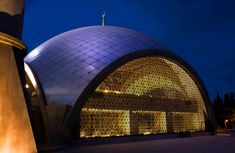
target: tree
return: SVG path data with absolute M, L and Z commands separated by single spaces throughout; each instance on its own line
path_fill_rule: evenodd
M 223 105 L 223 101 L 218 92 L 214 101 L 214 105 L 215 109 L 219 109 L 223 107 L 224 103 Z
M 230 95 L 230 99 L 232 107 L 235 108 L 235 101 L 234 96 L 234 92 L 231 92 Z
M 224 103 L 225 107 L 231 107 L 230 98 L 229 94 L 227 92 L 224 96 Z
M 225 93 L 223 101 L 219 94 L 218 92 L 217 95 L 214 101 L 214 108 L 216 120 L 218 126 L 223 127 L 224 127 L 224 122 L 227 118 L 229 121 L 227 124 L 228 127 L 231 127 L 231 125 L 233 118 L 233 114 L 235 114 L 235 105 L 234 94 L 232 93 Z

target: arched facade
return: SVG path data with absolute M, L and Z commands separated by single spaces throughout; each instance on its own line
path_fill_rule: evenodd
M 179 66 L 173 62 L 160 57 L 144 57 L 142 58 L 136 59 L 120 67 L 110 74 L 95 90 L 83 107 L 80 117 L 80 137 L 100 137 L 109 136 L 132 135 L 167 133 L 174 133 L 190 131 L 205 131 L 205 121 L 208 115 L 203 98 L 197 86 L 191 77 Z
M 166 50 L 157 50 L 149 49 L 134 52 L 120 58 L 108 66 L 94 78 L 80 96 L 68 115 L 63 128 L 77 138 L 106 137 L 112 136 L 135 135 L 141 135 L 165 133 L 194 132 L 205 131 L 214 131 L 214 115 L 211 106 L 209 97 L 205 87 L 200 78 L 190 65 L 185 62 L 182 58 Z M 101 111 L 102 115 L 102 108 L 107 114 L 103 113 L 104 121 L 105 117 L 110 117 L 110 113 L 114 111 L 119 112 L 123 110 L 128 110 L 124 114 L 121 125 L 123 130 L 124 129 L 129 126 L 129 130 L 121 134 L 110 131 L 106 133 L 98 134 L 99 132 L 91 132 L 92 129 L 96 131 L 96 125 L 91 126 L 90 132 L 87 136 L 84 127 L 89 129 L 91 122 L 88 126 L 89 120 L 92 116 L 88 111 L 95 112 Z M 162 116 L 161 125 L 160 122 L 153 122 L 149 125 L 159 125 L 160 127 L 151 129 L 150 131 L 138 130 L 137 125 L 142 123 L 137 119 L 133 125 L 133 118 L 130 114 L 131 111 L 136 113 L 141 112 L 144 114 L 148 112 L 154 116 Z M 123 77 L 128 76 L 127 81 L 122 81 L 121 85 L 114 81 L 113 76 Z M 105 131 L 111 128 L 103 125 L 104 129 L 98 129 Z M 131 72 L 125 73 L 119 73 L 125 69 Z M 150 87 L 149 89 L 158 89 L 145 92 L 148 87 L 146 85 Z M 168 89 L 166 90 L 159 90 L 161 86 Z M 145 87 L 144 88 L 139 85 L 145 82 Z M 143 74 L 144 77 L 138 77 L 138 74 Z M 119 122 L 112 119 L 114 124 Z M 95 117 L 102 117 L 98 113 Z M 128 122 L 128 124 L 124 124 L 124 120 Z M 133 104 L 134 100 L 138 105 Z M 161 98 L 161 94 L 165 98 Z M 93 115 L 93 121 L 95 119 Z M 134 70 L 135 68 L 139 71 Z M 84 126 L 85 124 L 89 127 Z
M 61 139 L 101 137 L 131 135 L 139 135 L 165 133 L 175 133 L 189 131 L 214 131 L 214 125 L 213 115 L 210 105 L 210 100 L 206 90 L 200 78 L 194 70 L 183 59 L 171 52 L 162 45 L 141 33 L 128 29 L 118 27 L 104 26 L 96 26 L 77 29 L 64 33 L 49 40 L 38 47 L 28 54 L 24 61 L 30 66 L 40 85 L 42 97 L 44 97 L 45 121 L 49 137 L 56 141 Z

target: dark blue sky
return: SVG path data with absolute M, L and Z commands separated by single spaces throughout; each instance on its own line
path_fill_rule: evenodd
M 221 93 L 235 91 L 235 0 L 146 0 L 26 0 L 25 18 L 23 39 L 28 46 L 30 51 L 45 41 L 65 31 L 81 27 L 101 24 L 101 15 L 104 10 L 106 13 L 106 24 L 114 26 L 118 26 L 130 28 L 144 33 L 154 38 L 165 45 L 171 50 L 183 58 L 198 72 L 209 91 L 211 98 L 215 97 L 217 90 Z

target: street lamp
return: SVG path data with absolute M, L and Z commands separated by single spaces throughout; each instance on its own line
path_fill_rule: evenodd
M 227 124 L 228 120 L 227 118 L 224 122 L 225 128 L 226 130 L 227 128 Z

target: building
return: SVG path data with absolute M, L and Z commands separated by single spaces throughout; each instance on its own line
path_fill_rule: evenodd
M 210 104 L 210 100 L 205 87 L 196 72 L 183 59 L 171 52 L 165 47 L 154 40 L 141 33 L 126 28 L 107 26 L 91 26 L 72 30 L 59 35 L 47 41 L 28 54 L 25 59 L 25 68 L 27 76 L 27 82 L 26 86 L 30 95 L 33 114 L 33 124 L 35 128 L 35 136 L 38 143 L 44 143 L 63 142 L 64 140 L 100 137 L 125 136 L 160 134 L 187 132 L 214 131 L 214 118 Z
M 24 61 L 23 60 L 27 52 L 25 44 L 21 41 L 22 27 L 22 23 L 24 7 L 24 0 L 1 0 L 0 3 L 0 64 L 0 152 L 3 153 L 33 153 L 37 152 L 36 144 L 35 144 L 33 132 L 31 127 L 30 118 L 28 111 L 29 102 L 27 100 L 26 91 L 24 87 L 25 83 Z

